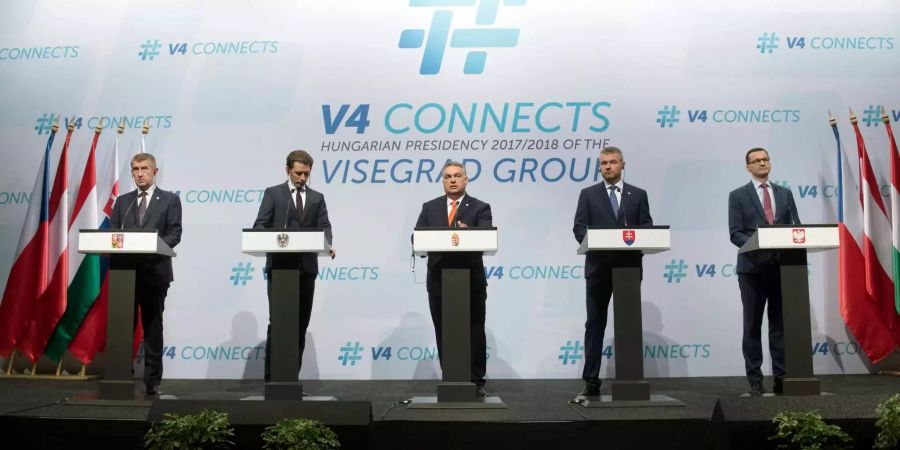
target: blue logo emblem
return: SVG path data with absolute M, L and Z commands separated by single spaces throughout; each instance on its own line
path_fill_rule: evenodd
M 444 53 L 448 43 L 451 48 L 475 49 L 513 47 L 518 44 L 519 28 L 492 28 L 484 27 L 495 24 L 500 0 L 423 0 L 410 0 L 410 7 L 448 7 L 475 6 L 478 2 L 475 23 L 480 27 L 460 28 L 450 31 L 454 11 L 441 10 L 434 12 L 429 29 L 406 29 L 401 32 L 398 48 L 410 49 L 425 48 L 420 68 L 420 75 L 433 75 L 439 73 Z M 485 50 L 472 50 L 467 53 L 463 72 L 466 74 L 480 75 L 484 70 L 487 54 Z M 527 0 L 503 0 L 505 6 L 523 6 Z
M 686 270 L 687 266 L 682 258 L 677 262 L 673 259 L 670 264 L 665 265 L 666 272 L 662 275 L 667 279 L 667 283 L 680 283 L 681 280 L 687 276 Z
M 343 367 L 348 365 L 355 366 L 357 361 L 360 361 L 362 358 L 361 354 L 364 348 L 360 346 L 359 340 L 352 344 L 349 340 L 345 346 L 340 347 L 341 354 L 337 357 L 340 362 Z
M 231 270 L 233 274 L 229 278 L 232 282 L 234 286 L 238 286 L 240 284 L 242 286 L 246 286 L 247 282 L 253 279 L 253 275 L 252 274 L 256 269 L 252 266 L 252 262 L 247 262 L 246 265 L 243 263 L 239 263 L 234 267 Z
M 759 49 L 761 54 L 772 54 L 774 50 L 778 48 L 778 42 L 780 38 L 773 31 L 772 33 L 765 33 L 757 38 L 757 42 L 756 48 Z
M 866 127 L 877 127 L 881 121 L 881 108 L 873 105 L 869 105 L 863 112 L 863 116 L 862 121 L 866 123 Z
M 148 39 L 145 43 L 140 45 L 141 50 L 138 55 L 142 61 L 151 61 L 160 54 L 160 49 L 162 45 L 158 39 L 152 40 L 152 41 Z
M 655 121 L 660 124 L 660 128 L 670 128 L 680 121 L 679 117 L 681 112 L 676 105 L 667 105 L 658 111 L 658 117 Z
M 560 353 L 558 357 L 562 362 L 563 365 L 575 365 L 579 360 L 583 359 L 584 346 L 580 344 L 580 340 L 571 341 L 572 340 L 567 340 L 565 345 L 560 347 Z

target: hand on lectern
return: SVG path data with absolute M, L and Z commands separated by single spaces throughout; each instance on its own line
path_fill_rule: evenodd
M 329 252 L 331 259 L 334 259 L 336 255 L 336 251 L 334 247 L 330 247 Z
M 465 222 L 460 221 L 457 222 L 457 227 L 461 228 L 465 228 L 469 226 L 464 223 Z

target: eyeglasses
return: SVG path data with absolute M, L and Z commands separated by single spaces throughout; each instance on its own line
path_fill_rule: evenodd
M 768 163 L 771 159 L 769 157 L 765 157 L 763 158 L 755 159 L 750 161 L 748 165 L 756 165 L 764 163 Z

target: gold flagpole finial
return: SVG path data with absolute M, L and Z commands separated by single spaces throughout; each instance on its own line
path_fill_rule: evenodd
M 101 134 L 103 127 L 104 120 L 107 118 L 103 117 L 99 120 L 99 122 L 95 129 L 95 134 Z
M 68 120 L 67 129 L 68 132 L 73 132 L 75 127 L 75 123 L 76 115 L 73 114 L 72 118 Z
M 883 106 L 884 105 L 880 106 L 882 114 L 882 120 L 884 124 L 889 124 L 890 122 L 890 117 L 887 112 Z
M 121 120 L 117 129 L 117 134 L 121 135 L 124 133 L 125 129 L 125 125 L 124 120 L 122 122 Z
M 832 113 L 829 108 L 828 113 L 828 118 L 829 116 L 828 122 L 831 127 L 836 127 L 837 123 L 836 119 L 832 114 Z
M 858 122 L 857 118 L 852 109 L 851 107 L 849 110 L 849 112 L 850 116 L 849 116 L 851 124 L 856 125 Z
M 142 127 L 142 133 L 143 135 L 147 135 L 148 134 L 150 129 L 149 118 L 147 120 L 146 118 Z
M 55 116 L 54 121 L 51 127 L 52 133 L 57 133 L 59 128 L 59 115 Z

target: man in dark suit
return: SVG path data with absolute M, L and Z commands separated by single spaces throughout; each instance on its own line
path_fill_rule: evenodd
M 486 363 L 486 342 L 485 329 L 487 285 L 481 252 L 461 252 L 457 253 L 429 253 L 426 283 L 432 320 L 434 325 L 439 356 L 442 351 L 442 268 L 468 268 L 470 275 L 471 347 L 471 381 L 476 384 L 478 397 L 486 397 L 485 385 Z M 442 171 L 442 179 L 445 195 L 424 203 L 415 227 L 471 227 L 476 228 L 493 227 L 490 205 L 466 194 L 468 179 L 463 163 L 452 161 L 446 164 Z
M 761 368 L 763 358 L 761 338 L 763 311 L 768 301 L 769 347 L 774 378 L 773 392 L 782 393 L 782 383 L 785 373 L 780 265 L 777 252 L 756 252 L 738 254 L 736 269 L 743 308 L 743 334 L 742 347 L 747 377 L 753 394 L 765 393 Z M 745 155 L 746 170 L 750 173 L 752 180 L 729 194 L 729 229 L 731 242 L 739 248 L 754 234 L 760 225 L 771 224 L 800 224 L 791 190 L 768 181 L 771 165 L 768 153 L 764 148 L 752 148 Z
M 182 228 L 182 212 L 180 198 L 176 195 L 158 188 L 155 184 L 155 177 L 158 172 L 155 157 L 148 153 L 135 154 L 130 163 L 132 176 L 137 189 L 121 196 L 116 200 L 110 219 L 110 229 L 156 229 L 162 240 L 173 249 L 181 240 Z M 147 396 L 158 396 L 163 369 L 162 359 L 163 345 L 163 321 L 164 303 L 173 275 L 171 257 L 156 255 L 132 255 L 124 257 L 133 262 L 136 269 L 135 304 L 140 307 L 140 316 L 144 334 L 144 379 Z M 137 322 L 137 306 L 135 312 L 135 327 Z
M 621 150 L 615 147 L 606 147 L 600 152 L 599 163 L 603 182 L 583 189 L 580 194 L 575 214 L 573 232 L 579 244 L 586 237 L 588 227 L 636 227 L 653 225 L 646 191 L 623 182 L 622 175 L 625 163 Z M 600 392 L 601 382 L 599 375 L 603 354 L 603 343 L 610 299 L 612 295 L 612 270 L 614 265 L 640 265 L 642 256 L 639 252 L 610 252 L 588 252 L 585 257 L 586 302 L 587 320 L 585 324 L 585 361 L 582 378 L 586 384 L 580 396 L 597 396 Z
M 326 205 L 323 194 L 308 187 L 308 184 L 314 160 L 310 154 L 302 150 L 296 150 L 289 153 L 286 159 L 286 173 L 289 180 L 266 189 L 253 228 L 260 229 L 293 229 L 316 228 L 323 229 L 330 247 L 332 242 L 332 233 Z M 299 353 L 298 358 L 301 364 L 305 343 L 305 334 L 310 321 L 316 280 L 318 273 L 317 254 L 305 254 L 268 254 L 264 271 L 267 278 L 267 290 L 271 319 L 272 285 L 271 270 L 273 266 L 282 267 L 297 267 L 301 269 L 299 307 Z M 271 320 L 267 330 L 267 338 L 265 352 L 265 380 L 270 382 L 270 356 Z M 332 246 L 329 253 L 332 259 L 337 255 Z

